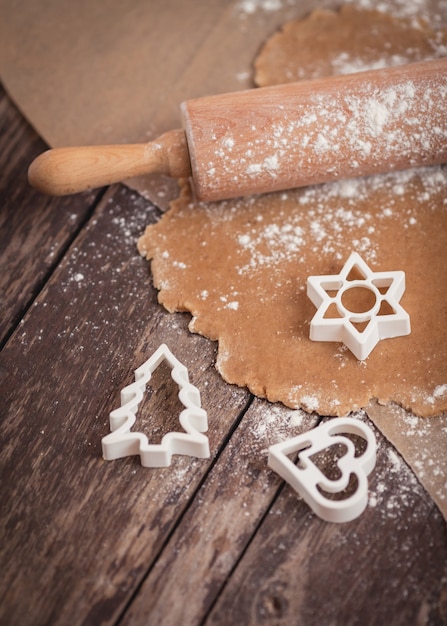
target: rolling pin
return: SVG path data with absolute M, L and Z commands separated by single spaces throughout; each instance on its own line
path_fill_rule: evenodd
M 169 131 L 153 142 L 142 144 L 57 148 L 41 154 L 30 166 L 28 174 L 31 185 L 48 194 L 65 195 L 109 184 L 148 173 L 159 173 L 178 178 L 191 177 L 198 200 L 208 201 L 281 190 L 401 169 L 447 162 L 447 58 L 384 69 L 260 88 L 188 100 L 181 104 L 183 129 Z

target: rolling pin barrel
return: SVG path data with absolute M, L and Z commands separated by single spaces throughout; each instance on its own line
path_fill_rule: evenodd
M 236 196 L 280 190 L 423 165 L 432 165 L 447 162 L 447 58 L 386 69 L 275 86 L 191 100 L 182 104 L 182 112 L 189 148 L 194 185 L 197 196 L 204 200 L 216 200 Z
M 208 201 L 286 189 L 424 165 L 447 163 L 447 59 L 439 59 L 391 68 L 198 98 L 184 102 L 181 106 L 184 130 L 171 130 L 152 143 L 136 145 L 54 149 L 43 154 L 30 165 L 29 178 L 32 185 L 47 193 L 59 195 L 72 193 L 149 173 L 161 173 L 179 178 L 191 175 L 197 198 Z

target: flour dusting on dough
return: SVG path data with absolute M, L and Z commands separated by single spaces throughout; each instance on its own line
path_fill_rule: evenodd
M 168 310 L 189 310 L 192 314 L 191 330 L 219 340 L 218 369 L 226 380 L 249 387 L 256 395 L 297 408 L 328 414 L 342 414 L 366 405 L 373 396 L 384 402 L 393 400 L 421 415 L 436 415 L 447 406 L 446 328 L 438 322 L 445 317 L 445 296 L 443 286 L 447 281 L 447 262 L 445 251 L 447 172 L 445 168 L 436 167 L 353 180 L 239 200 L 202 204 L 193 201 L 188 186 L 183 186 L 182 196 L 157 224 L 149 227 L 139 243 L 140 251 L 151 259 L 155 285 L 160 289 L 160 300 Z M 360 362 L 340 343 L 317 344 L 309 340 L 309 322 L 315 311 L 306 294 L 307 275 L 338 273 L 352 250 L 358 251 L 375 271 L 402 269 L 406 272 L 407 290 L 401 302 L 410 315 L 413 330 L 410 336 L 380 342 L 365 362 Z M 438 282 L 425 279 L 436 265 Z
M 447 55 L 447 36 L 446 31 L 447 11 L 436 13 L 429 1 L 394 0 L 378 3 L 374 0 L 365 0 L 360 3 L 356 0 L 352 0 L 351 5 L 345 4 L 338 12 L 317 8 L 307 19 L 293 21 L 286 24 L 266 42 L 255 62 L 255 82 L 259 87 L 335 74 L 343 74 L 402 65 L 406 63 L 441 57 Z M 437 25 L 436 31 L 432 25 Z
M 291 407 L 327 415 L 341 415 L 366 406 L 372 397 L 384 404 L 392 400 L 420 416 L 436 415 L 447 409 L 447 342 L 445 285 L 447 281 L 447 170 L 441 166 L 355 179 L 301 189 L 206 204 L 195 202 L 188 184 L 183 181 L 181 195 L 159 222 L 148 228 L 139 242 L 139 251 L 152 261 L 152 270 L 160 301 L 169 311 L 189 311 L 192 315 L 190 329 L 219 342 L 217 367 L 226 381 L 248 387 L 254 394 Z M 319 11 L 273 36 L 256 62 L 257 74 L 270 85 L 275 79 L 288 80 L 362 69 L 372 63 L 398 65 L 410 57 L 410 61 L 439 55 L 446 38 L 414 16 L 406 21 L 375 11 L 366 13 L 346 7 L 339 13 Z M 401 302 L 411 319 L 412 335 L 381 341 L 365 361 L 358 361 L 342 344 L 310 342 L 308 325 L 315 311 L 305 292 L 307 276 L 338 273 L 351 252 L 358 251 L 374 271 L 404 270 L 407 288 Z M 396 112 L 411 115 L 415 89 L 409 82 L 380 94 L 371 94 L 367 108 L 357 113 L 363 129 L 354 136 L 359 152 L 369 153 L 368 139 L 384 132 Z M 312 40 L 321 23 L 336 21 L 347 38 L 321 51 L 321 59 L 312 51 L 313 65 L 307 69 L 300 45 L 291 61 L 290 36 L 296 29 Z M 273 131 L 271 159 L 262 163 L 251 162 L 248 146 L 246 168 L 267 169 L 274 175 L 287 141 L 287 120 Z M 337 153 L 337 130 L 322 127 L 317 134 L 303 133 L 303 142 L 313 142 L 316 151 Z M 231 159 L 235 139 L 229 133 L 216 147 Z M 308 128 L 316 122 L 317 111 L 308 111 Z M 363 55 L 361 46 L 375 29 L 376 33 L 367 43 L 368 55 Z M 350 48 L 353 29 L 360 48 Z M 423 113 L 417 122 L 425 134 Z M 447 129 L 439 128 L 444 141 Z M 285 41 L 286 57 L 280 50 Z M 386 34 L 381 41 L 376 32 Z

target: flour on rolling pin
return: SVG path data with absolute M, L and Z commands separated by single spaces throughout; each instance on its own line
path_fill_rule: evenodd
M 388 69 L 378 73 L 374 71 L 283 85 L 189 101 L 181 105 L 190 152 L 195 191 L 198 197 L 209 200 L 231 197 L 237 189 L 239 195 L 267 192 L 369 174 L 407 168 L 421 163 L 432 164 L 447 161 L 447 117 L 445 111 L 447 91 L 447 59 Z
M 197 199 L 208 201 L 275 191 L 423 165 L 439 164 L 447 161 L 445 101 L 447 93 L 447 59 L 439 59 L 397 67 L 261 88 L 189 100 L 181 105 L 184 129 L 169 131 L 152 143 L 127 146 L 98 146 L 49 150 L 30 165 L 29 176 L 31 184 L 48 193 L 64 194 L 113 183 L 134 176 L 157 172 L 180 178 L 191 175 Z

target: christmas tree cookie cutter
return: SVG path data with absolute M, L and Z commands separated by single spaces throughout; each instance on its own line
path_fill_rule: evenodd
M 316 341 L 332 341 L 343 342 L 359 360 L 365 360 L 380 340 L 406 335 L 411 332 L 409 315 L 402 307 L 399 302 L 405 290 L 405 273 L 401 271 L 373 272 L 358 254 L 354 252 L 350 256 L 339 274 L 335 275 L 309 276 L 307 280 L 307 295 L 318 309 L 310 323 L 310 339 Z M 363 302 L 353 303 L 352 295 L 363 298 Z M 357 273 L 361 278 L 352 278 L 352 273 Z
M 121 406 L 110 413 L 109 419 L 111 433 L 102 438 L 102 451 L 104 460 L 112 460 L 138 454 L 144 467 L 168 467 L 171 463 L 172 455 L 176 454 L 204 458 L 210 457 L 208 437 L 203 434 L 208 428 L 207 412 L 202 408 L 199 390 L 189 382 L 188 370 L 172 353 L 166 344 L 162 344 L 145 363 L 135 370 L 135 381 L 121 390 Z M 152 375 L 164 359 L 171 368 L 171 377 L 179 387 L 178 397 L 184 407 L 179 416 L 179 422 L 185 432 L 171 432 L 164 435 L 160 444 L 150 444 L 148 438 L 144 433 L 130 431 L 136 420 L 136 414 Z
M 358 419 L 346 417 L 332 419 L 315 428 L 296 437 L 270 446 L 267 464 L 297 491 L 314 512 L 325 521 L 340 523 L 351 521 L 357 517 L 365 510 L 368 500 L 368 476 L 374 468 L 376 460 L 376 443 L 374 434 L 370 428 Z M 313 461 L 311 457 L 337 444 L 342 444 L 347 452 L 336 463 L 340 476 L 335 479 L 328 478 Z M 324 494 L 341 494 L 348 486 L 352 475 L 356 475 L 357 483 L 355 491 L 343 499 L 331 499 Z M 366 447 L 361 454 L 356 455 L 356 447 L 347 434 L 359 436 L 366 441 Z M 298 464 L 295 464 L 287 455 L 298 453 Z

